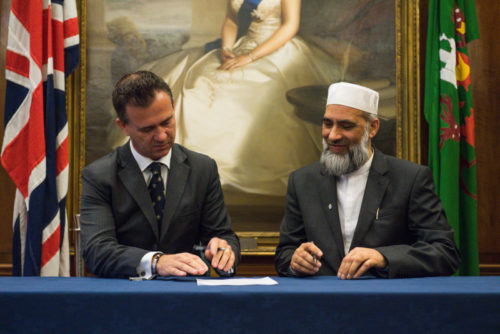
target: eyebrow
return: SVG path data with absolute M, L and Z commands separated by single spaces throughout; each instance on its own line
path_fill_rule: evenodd
M 146 126 L 137 128 L 138 131 L 146 131 L 150 129 L 153 129 L 156 125 L 156 124 L 154 125 Z M 161 125 L 167 123 L 168 123 L 172 120 L 173 116 L 174 115 L 171 115 L 159 123 L 157 123 Z
M 330 119 L 325 117 L 324 119 L 323 117 L 323 122 L 334 123 L 335 123 L 343 125 L 357 125 L 358 123 L 354 122 L 356 121 L 346 120 L 346 119 L 334 121 Z

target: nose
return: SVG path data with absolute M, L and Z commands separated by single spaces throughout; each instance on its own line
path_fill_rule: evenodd
M 157 141 L 162 141 L 166 140 L 167 136 L 166 132 L 163 127 L 157 127 L 154 134 L 154 140 Z
M 340 140 L 342 137 L 341 133 L 336 125 L 334 127 L 333 125 L 328 133 L 327 139 L 331 142 L 334 142 Z

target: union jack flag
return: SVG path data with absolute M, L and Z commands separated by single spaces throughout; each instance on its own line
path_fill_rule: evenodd
M 14 209 L 13 264 L 13 275 L 36 276 L 69 276 L 69 258 L 68 233 L 65 204 L 68 186 L 69 159 L 68 154 L 68 127 L 65 106 L 65 78 L 76 68 L 79 58 L 79 41 L 77 12 L 75 0 L 12 0 L 8 30 L 8 40 L 6 58 L 6 76 L 5 129 L 1 155 L 1 163 L 17 187 Z

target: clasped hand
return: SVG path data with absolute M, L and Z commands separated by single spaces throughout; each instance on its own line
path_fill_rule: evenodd
M 252 62 L 252 58 L 247 54 L 244 54 L 237 56 L 235 54 L 228 50 L 222 49 L 221 52 L 221 64 L 219 68 L 219 69 L 224 70 L 231 70 L 245 65 Z
M 198 256 L 190 253 L 184 252 L 185 253 L 169 254 L 165 254 L 160 257 L 157 264 L 157 273 L 161 276 L 185 276 L 189 275 L 196 276 L 202 275 L 206 273 L 208 268 L 205 262 Z M 235 255 L 231 247 L 226 240 L 215 237 L 210 240 L 204 254 L 207 260 L 211 262 L 211 266 L 220 270 L 228 271 L 233 266 L 235 259 Z
M 387 265 L 387 262 L 383 255 L 375 249 L 356 247 L 347 254 L 342 261 L 336 276 L 342 279 L 348 279 L 357 278 L 363 275 L 368 270 L 374 267 L 383 268 Z M 294 252 L 290 265 L 292 270 L 299 274 L 306 275 L 313 275 L 318 272 L 321 266 L 320 260 L 323 255 L 322 251 L 312 242 L 307 242 L 301 244 Z
M 375 249 L 359 247 L 353 249 L 344 257 L 337 273 L 337 276 L 342 279 L 346 279 L 357 278 L 363 275 L 365 272 L 374 267 L 380 268 L 384 268 L 387 264 L 387 262 L 383 255 Z

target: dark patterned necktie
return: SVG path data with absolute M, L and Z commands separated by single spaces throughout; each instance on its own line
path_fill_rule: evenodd
M 159 229 L 163 216 L 163 209 L 165 204 L 164 183 L 161 174 L 161 169 L 162 163 L 154 162 L 149 165 L 149 169 L 151 170 L 152 174 L 149 184 L 149 190 L 153 206 Z

